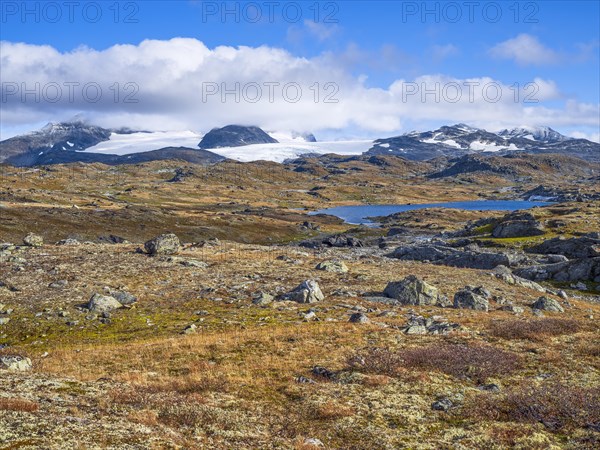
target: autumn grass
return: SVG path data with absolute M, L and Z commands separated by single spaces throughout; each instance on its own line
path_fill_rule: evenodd
M 0 411 L 26 412 L 30 413 L 38 411 L 39 408 L 39 404 L 22 398 L 0 398 Z

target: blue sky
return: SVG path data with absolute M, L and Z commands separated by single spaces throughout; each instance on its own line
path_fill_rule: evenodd
M 81 2 L 71 10 L 61 2 L 27 2 L 26 14 L 22 2 L 6 2 L 2 2 L 1 41 L 12 43 L 22 42 L 34 46 L 51 46 L 63 55 L 84 47 L 98 51 L 106 50 L 118 44 L 138 45 L 145 40 L 166 41 L 179 37 L 196 39 L 212 50 L 219 46 L 256 48 L 266 46 L 287 51 L 292 58 L 309 60 L 316 64 L 324 58 L 334 64 L 348 76 L 355 77 L 365 89 L 388 89 L 395 80 L 414 80 L 424 76 L 438 76 L 459 80 L 488 77 L 506 86 L 521 85 L 539 79 L 551 84 L 553 92 L 542 95 L 539 106 L 556 109 L 558 113 L 541 117 L 559 117 L 560 109 L 567 115 L 575 103 L 587 106 L 575 108 L 595 116 L 600 102 L 600 1 L 478 2 L 470 8 L 467 2 L 372 2 L 352 1 L 330 2 L 203 2 L 199 1 Z M 578 125 L 576 120 L 549 124 L 564 130 L 592 135 L 598 133 L 598 125 L 589 117 Z M 408 115 L 394 125 L 390 119 L 389 132 L 430 124 L 426 119 L 412 120 Z M 349 131 L 358 118 L 338 125 L 329 123 L 325 128 Z M 430 123 L 453 122 L 449 104 L 447 119 L 442 114 Z M 11 126 L 24 126 L 23 119 L 10 118 Z M 489 125 L 506 123 L 506 116 L 497 120 L 489 119 Z M 455 122 L 464 121 L 460 110 L 456 110 Z M 4 116 L 8 117 L 8 104 L 2 103 Z M 37 114 L 31 117 L 32 121 L 45 120 Z M 8 63 L 3 59 L 4 70 Z

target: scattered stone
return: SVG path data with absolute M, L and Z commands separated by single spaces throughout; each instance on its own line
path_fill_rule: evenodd
M 478 389 L 489 392 L 497 393 L 501 391 L 500 387 L 496 384 L 492 383 L 490 384 L 486 384 L 478 386 Z
M 174 234 L 171 233 L 167 234 L 163 234 L 152 239 L 146 242 L 144 245 L 146 252 L 152 256 L 157 255 L 170 255 L 177 254 L 181 248 L 181 244 L 179 238 Z
M 349 322 L 354 323 L 366 323 L 370 322 L 370 320 L 367 315 L 361 312 L 357 312 L 357 313 L 352 314 L 349 319 Z
M 309 378 L 303 376 L 299 376 L 295 378 L 295 381 L 298 383 L 313 384 L 317 383 L 315 381 Z
M 193 334 L 197 332 L 197 326 L 194 324 L 192 324 L 188 326 L 183 330 L 183 334 Z
M 448 323 L 447 320 L 438 316 L 434 316 L 434 318 L 425 318 L 422 316 L 416 315 L 412 312 L 408 314 L 408 320 L 406 325 L 403 330 L 405 334 L 412 335 L 417 335 L 430 334 L 434 335 L 447 334 L 451 331 L 461 328 L 458 323 Z
M 24 357 L 17 355 L 4 355 L 0 357 L 0 369 L 4 370 L 15 371 L 29 371 L 32 367 L 32 363 L 30 358 Z
M 59 280 L 55 282 L 49 284 L 49 287 L 55 289 L 60 289 L 64 288 L 68 285 L 68 281 L 66 280 Z
M 166 261 L 179 264 L 185 267 L 192 267 L 204 269 L 208 268 L 209 264 L 203 261 L 198 260 L 194 259 L 177 257 L 168 257 Z
M 303 318 L 303 320 L 308 321 L 314 321 L 318 320 L 316 313 L 314 310 L 310 310 L 307 312 L 302 314 Z
M 43 239 L 42 237 L 38 235 L 33 233 L 29 233 L 24 237 L 23 242 L 26 246 L 35 247 L 41 247 L 43 244 Z
M 304 229 L 316 231 L 320 231 L 321 227 L 319 225 L 312 222 L 306 221 L 304 221 L 301 225 L 302 228 Z
M 454 297 L 454 308 L 461 309 L 470 309 L 482 311 L 488 311 L 489 307 L 489 303 L 487 298 L 481 295 L 481 291 L 478 290 L 478 288 L 474 288 L 470 286 L 466 286 L 465 288 L 457 292 Z
M 4 325 L 9 323 L 10 322 L 10 318 L 6 317 L 0 317 L 0 325 Z
M 504 305 L 500 308 L 498 308 L 502 311 L 505 311 L 514 313 L 515 314 L 520 314 L 524 313 L 524 308 L 520 307 L 521 306 L 509 305 Z
M 76 239 L 72 238 L 68 238 L 57 242 L 56 245 L 61 246 L 77 246 L 82 244 Z
M 324 367 L 318 366 L 314 366 L 311 371 L 312 374 L 318 377 L 330 380 L 335 378 L 335 373 L 329 370 Z
M 117 301 L 123 305 L 131 305 L 137 302 L 138 301 L 137 297 L 126 291 L 122 290 L 111 290 L 113 289 L 109 290 L 110 295 L 116 299 Z
M 447 411 L 454 406 L 453 402 L 448 398 L 444 397 L 432 403 L 431 407 L 433 410 L 442 411 L 446 412 Z
M 531 307 L 535 310 L 555 312 L 564 312 L 563 307 L 556 300 L 543 296 L 539 297 L 537 301 L 533 303 Z
M 9 290 L 11 292 L 17 292 L 20 290 L 14 286 L 0 280 L 0 288 L 4 288 Z M 1 307 L 0 307 L 1 310 L 3 308 Z
M 423 335 L 428 333 L 427 328 L 423 325 L 410 325 L 405 328 L 404 333 L 410 335 Z
M 413 275 L 410 275 L 403 280 L 398 282 L 389 282 L 383 293 L 388 297 L 398 300 L 398 304 L 409 305 L 435 305 L 441 298 L 438 289 Z
M 344 262 L 340 261 L 324 261 L 317 264 L 316 269 L 325 271 L 329 272 L 340 273 L 347 273 L 349 269 Z
M 298 303 L 315 303 L 323 300 L 324 296 L 317 282 L 313 280 L 304 281 L 292 291 L 284 295 L 284 299 L 294 301 Z
M 336 236 L 331 236 L 323 240 L 322 243 L 328 246 L 333 247 L 363 247 L 363 243 L 358 239 L 354 237 L 345 235 L 334 235 Z
M 123 306 L 118 300 L 111 296 L 103 295 L 96 293 L 91 298 L 86 307 L 90 312 L 101 313 L 105 312 L 109 312 L 113 310 L 121 308 Z
M 322 441 L 316 438 L 306 438 L 304 442 L 304 446 L 310 446 L 319 448 L 323 448 L 325 447 Z
M 259 295 L 252 300 L 252 303 L 259 306 L 264 306 L 272 303 L 274 299 L 274 297 L 273 296 L 269 294 L 264 292 L 260 292 Z
M 588 290 L 588 286 L 584 283 L 583 282 L 579 282 L 571 285 L 571 289 L 572 288 L 577 290 L 586 291 Z
M 524 287 L 542 292 L 545 292 L 545 288 L 535 282 L 518 276 L 513 274 L 509 268 L 505 266 L 497 266 L 492 273 L 495 277 L 504 281 L 511 285 L 515 285 Z

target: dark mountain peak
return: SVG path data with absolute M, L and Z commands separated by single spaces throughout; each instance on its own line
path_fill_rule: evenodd
M 215 128 L 205 135 L 198 145 L 201 149 L 210 149 L 226 147 L 234 147 L 264 143 L 277 143 L 278 141 L 274 139 L 259 127 L 255 126 L 230 125 L 220 128 Z

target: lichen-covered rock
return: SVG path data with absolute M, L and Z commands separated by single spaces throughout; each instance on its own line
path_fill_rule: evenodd
M 345 263 L 341 261 L 324 261 L 317 264 L 316 269 L 325 271 L 329 272 L 340 273 L 347 273 L 349 270 Z
M 370 320 L 367 315 L 361 312 L 357 312 L 357 313 L 352 314 L 349 319 L 349 322 L 354 323 L 368 323 Z
M 398 303 L 405 305 L 432 305 L 437 304 L 441 297 L 439 293 L 438 289 L 413 275 L 410 275 L 401 281 L 388 283 L 384 291 L 385 296 L 398 300 Z
M 179 239 L 174 233 L 169 233 L 160 235 L 148 241 L 144 245 L 145 249 L 147 253 L 153 256 L 156 255 L 170 255 L 177 254 L 181 248 L 181 244 Z
M 253 304 L 260 306 L 264 306 L 269 304 L 273 302 L 274 298 L 273 296 L 269 294 L 264 292 L 260 292 L 252 301 Z
M 32 366 L 32 362 L 29 358 L 16 355 L 5 355 L 0 357 L 0 369 L 12 371 L 26 371 L 31 370 Z
M 86 307 L 90 312 L 94 312 L 99 314 L 112 311 L 120 308 L 123 306 L 118 300 L 111 296 L 98 294 L 96 292 L 91 298 Z
M 492 230 L 492 236 L 496 238 L 510 238 L 519 237 L 536 236 L 544 234 L 544 228 L 542 224 L 536 220 L 532 213 L 514 212 L 504 217 L 498 225 Z
M 292 291 L 284 296 L 285 299 L 294 301 L 300 303 L 315 303 L 323 300 L 324 296 L 317 282 L 313 280 L 304 281 Z
M 454 297 L 454 308 L 461 309 L 470 309 L 482 311 L 488 311 L 489 307 L 489 302 L 487 298 L 476 288 L 466 286 L 465 288 L 457 292 Z
M 23 242 L 26 246 L 35 247 L 41 247 L 43 244 L 43 239 L 42 237 L 38 235 L 33 233 L 29 233 L 23 238 Z
M 538 298 L 538 300 L 532 304 L 532 308 L 538 310 L 554 312 L 564 312 L 563 308 L 557 301 L 553 299 L 548 297 L 543 296 Z

